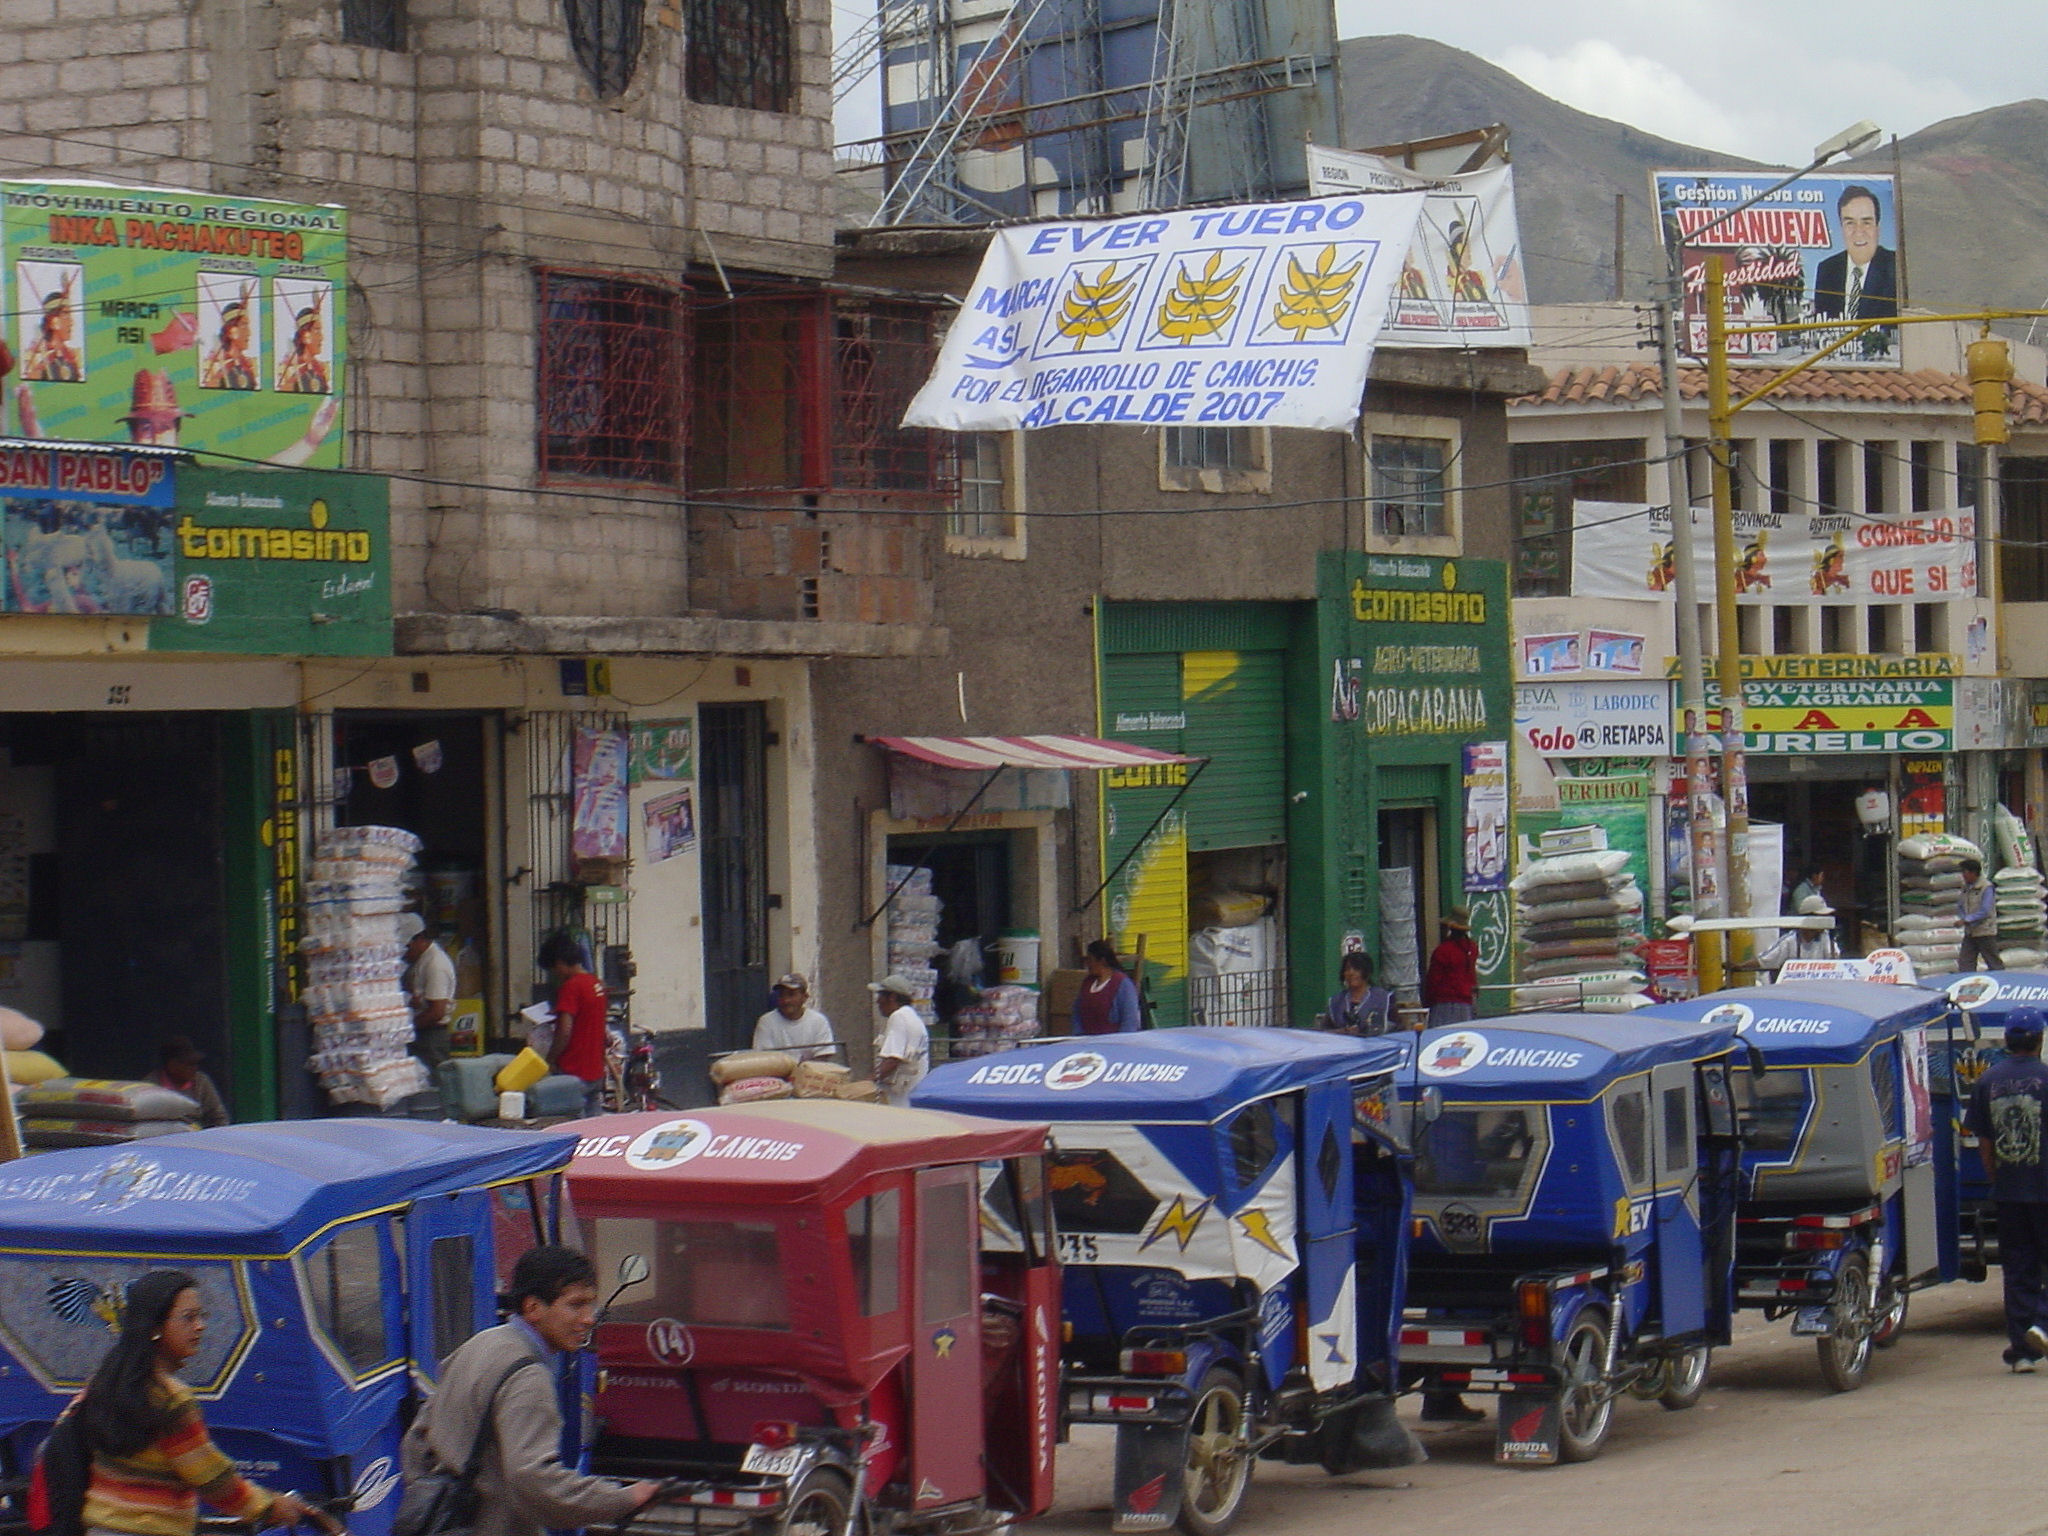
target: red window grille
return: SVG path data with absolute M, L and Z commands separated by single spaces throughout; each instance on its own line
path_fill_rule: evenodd
M 899 426 L 904 410 L 933 367 L 942 318 L 932 305 L 825 294 L 784 292 L 727 299 L 721 294 L 701 294 L 693 322 L 689 488 L 700 493 L 759 490 L 824 492 L 881 498 L 949 494 L 956 475 L 948 434 Z
M 666 288 L 587 275 L 543 270 L 537 274 L 539 316 L 537 370 L 538 457 L 541 475 L 674 484 L 680 479 L 683 460 L 685 327 L 681 294 Z

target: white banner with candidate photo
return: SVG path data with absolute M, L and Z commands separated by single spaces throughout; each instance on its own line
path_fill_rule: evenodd
M 1425 198 L 1420 191 L 1209 208 L 1023 226 L 995 231 L 966 303 L 947 334 L 935 371 L 905 413 L 904 425 L 963 431 L 1026 430 L 1057 425 L 1272 426 L 1345 431 L 1356 422 L 1374 343 Z
M 1706 354 L 1705 263 L 1709 253 L 1723 257 L 1729 327 L 1787 325 L 1799 329 L 1760 335 L 1730 335 L 1727 355 L 1736 362 L 1761 358 L 1775 366 L 1798 363 L 1845 335 L 1832 321 L 1885 319 L 1898 316 L 1902 302 L 1897 205 L 1891 176 L 1812 173 L 1760 198 L 1777 178 L 1769 172 L 1652 172 L 1663 249 L 1680 251 L 1684 288 L 1682 350 L 1696 358 Z M 1853 336 L 1826 358 L 1826 366 L 1902 366 L 1897 328 L 1877 326 Z
M 1422 188 L 1428 195 L 1415 236 L 1408 249 L 1380 338 L 1384 343 L 1415 347 L 1530 346 L 1529 313 L 1515 205 L 1512 169 L 1505 165 L 1440 177 L 1418 172 L 1380 156 L 1311 145 L 1306 149 L 1310 192 L 1327 195 Z
M 1836 513 L 1814 516 L 1753 511 L 1734 512 L 1737 547 L 1736 597 L 1741 603 L 1790 604 L 1818 599 L 1842 602 L 1935 602 L 1976 596 L 1975 512 L 1967 508 L 1882 518 Z M 1669 508 L 1581 500 L 1574 503 L 1572 596 L 1637 598 L 1669 591 L 1675 582 L 1675 541 Z M 1695 559 L 1703 571 L 1713 570 L 1712 513 L 1703 507 L 1692 510 Z

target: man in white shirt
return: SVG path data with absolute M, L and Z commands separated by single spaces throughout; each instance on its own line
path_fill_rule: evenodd
M 431 1071 L 451 1056 L 449 1017 L 456 991 L 456 970 L 453 960 L 431 934 L 420 914 L 407 912 L 399 915 L 399 933 L 405 944 L 406 970 L 402 981 L 413 1011 L 414 1053 Z
M 799 972 L 782 975 L 772 986 L 777 1008 L 759 1016 L 751 1042 L 756 1051 L 781 1051 L 794 1055 L 800 1060 L 830 1056 L 834 1043 L 831 1023 L 825 1015 L 809 1005 L 807 978 Z
M 929 1064 L 929 1036 L 926 1024 L 914 1006 L 914 987 L 900 975 L 893 973 L 868 985 L 884 1022 L 874 1041 L 874 1079 L 888 1104 L 907 1107 L 910 1093 L 926 1074 Z

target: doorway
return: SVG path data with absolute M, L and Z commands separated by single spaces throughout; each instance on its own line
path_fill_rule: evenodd
M 1001 980 L 994 950 L 1004 930 L 1012 926 L 1012 834 L 1007 829 L 917 837 L 892 836 L 888 843 L 888 863 L 930 869 L 933 893 L 940 902 L 935 940 L 940 953 L 914 962 L 933 966 L 939 973 L 933 1008 L 941 1023 L 949 1023 L 960 1009 L 971 1004 L 979 991 Z M 952 947 L 969 938 L 980 942 L 981 966 L 969 974 L 954 976 L 948 964 Z M 887 968 L 900 969 L 893 945 Z
M 1823 894 L 1837 914 L 1837 939 L 1844 956 L 1863 954 L 1862 933 L 1865 923 L 1879 929 L 1888 928 L 1891 837 L 1867 834 L 1856 812 L 1856 799 L 1870 787 L 1886 788 L 1889 766 L 1880 758 L 1868 774 L 1849 778 L 1751 781 L 1752 819 L 1780 823 L 1784 828 L 1784 877 L 1789 887 L 1809 860 L 1821 865 Z M 1789 891 L 1783 895 L 1784 909 L 1789 911 Z
M 1436 807 L 1430 805 L 1384 807 L 1378 814 L 1380 925 L 1380 953 L 1376 958 L 1380 983 L 1397 992 L 1419 993 L 1423 955 L 1435 944 L 1440 886 Z
M 750 1042 L 755 1018 L 769 1007 L 766 766 L 766 706 L 759 703 L 700 705 L 698 717 L 702 905 L 706 1020 L 711 1051 L 741 1050 Z

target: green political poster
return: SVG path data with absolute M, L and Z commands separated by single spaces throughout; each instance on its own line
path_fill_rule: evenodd
M 4 282 L 19 391 L 11 391 L 0 427 L 24 437 L 76 442 L 175 445 L 287 466 L 338 467 L 342 462 L 346 281 L 346 217 L 344 209 L 193 192 L 70 183 L 0 181 L 0 280 Z
M 282 655 L 389 655 L 392 649 L 388 483 L 383 477 L 332 472 L 186 468 L 179 471 L 171 529 L 174 615 L 151 620 L 151 650 Z

